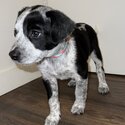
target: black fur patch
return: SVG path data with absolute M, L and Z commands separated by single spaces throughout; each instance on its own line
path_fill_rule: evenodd
M 92 27 L 88 25 L 85 26 L 90 40 L 92 47 L 91 47 L 94 51 L 97 57 L 100 61 L 103 61 L 101 53 L 98 42 L 97 34 L 96 33 Z
M 46 80 L 43 80 L 43 83 L 46 89 L 47 93 L 48 99 L 50 99 L 52 95 L 52 90 L 50 84 L 50 82 Z
M 85 79 L 87 78 L 88 69 L 88 65 L 87 62 L 88 58 L 90 55 L 92 51 L 94 51 L 100 61 L 102 61 L 102 58 L 98 43 L 98 41 L 96 33 L 92 27 L 86 24 L 83 25 L 85 25 L 85 29 L 80 28 L 82 24 L 83 23 L 79 23 L 75 25 L 77 26 L 76 27 L 73 33 L 74 38 L 76 42 L 77 52 L 77 57 L 76 64 L 78 69 L 77 70 L 80 75 Z
M 15 38 L 18 32 L 15 28 L 14 30 L 14 34 Z
M 71 19 L 61 12 L 56 10 L 50 10 L 52 11 L 48 11 L 46 14 L 48 18 L 49 17 L 51 20 L 51 27 L 52 25 L 51 32 L 52 38 L 54 42 L 59 42 L 65 39 L 67 36 L 68 35 L 73 31 L 75 24 Z
M 37 49 L 44 50 L 49 50 L 56 46 L 58 44 L 54 44 L 54 43 L 51 38 L 51 28 L 50 30 L 51 25 L 49 24 L 51 24 L 49 20 L 48 21 L 46 20 L 45 22 L 42 16 L 39 11 L 35 11 L 33 12 L 32 12 L 28 15 L 27 16 L 24 21 L 23 27 L 24 33 L 29 39 Z M 40 33 L 41 34 L 40 37 L 37 38 L 33 38 L 32 36 L 32 32 L 33 32 L 36 31 Z
M 39 11 L 34 11 L 27 15 L 27 16 L 24 21 L 23 27 L 24 33 L 29 39 L 37 49 L 44 50 L 49 50 L 54 48 L 55 47 L 67 37 L 67 36 L 73 31 L 75 23 L 71 20 L 66 16 L 62 13 L 58 11 L 50 11 L 46 13 L 47 17 L 45 19 L 45 17 L 43 18 Z M 36 38 L 33 38 L 32 36 L 32 32 L 35 30 L 41 34 L 40 37 Z M 36 6 L 32 8 L 35 8 L 40 6 Z
M 74 38 L 76 42 L 77 53 L 76 57 L 77 56 L 76 64 L 77 66 L 77 71 L 80 76 L 84 78 L 82 79 L 86 79 L 87 78 L 88 70 L 88 66 L 87 62 L 89 55 L 91 52 L 90 47 L 90 43 L 89 38 L 86 31 L 85 30 L 81 30 L 78 28 L 76 28 L 73 33 Z

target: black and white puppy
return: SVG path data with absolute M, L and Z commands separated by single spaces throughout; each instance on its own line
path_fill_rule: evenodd
M 99 84 L 98 89 L 99 93 L 104 94 L 109 92 L 109 88 L 105 80 L 105 76 L 103 67 L 102 56 L 99 48 L 97 36 L 95 32 L 92 27 L 84 23 L 76 23 L 60 11 L 52 9 L 52 8 L 40 5 L 30 7 L 26 7 L 19 12 L 15 25 L 14 36 L 15 34 L 16 41 L 13 46 L 9 54 L 12 59 L 17 63 L 24 64 L 29 64 L 36 63 L 38 68 L 42 74 L 43 82 L 47 91 L 49 101 L 50 111 L 50 115 L 46 118 L 45 125 L 57 125 L 60 119 L 60 105 L 58 97 L 58 88 L 57 79 L 61 79 L 61 80 L 70 78 L 72 80 L 67 84 L 70 86 L 75 86 L 75 101 L 70 111 L 74 114 L 80 114 L 84 112 L 85 105 L 87 96 L 88 74 L 88 58 L 91 57 L 96 65 L 97 75 L 99 80 Z

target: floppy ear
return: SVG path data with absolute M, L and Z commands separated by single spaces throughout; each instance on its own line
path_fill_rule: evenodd
M 52 11 L 48 11 L 46 14 L 46 16 L 50 18 L 51 22 L 51 34 L 53 41 L 57 43 L 62 41 L 62 40 L 66 38 L 66 36 L 67 36 L 73 31 L 75 23 L 68 17 L 61 12 L 56 10 L 51 10 Z
M 18 17 L 27 9 L 30 7 L 25 7 L 21 9 L 18 13 Z

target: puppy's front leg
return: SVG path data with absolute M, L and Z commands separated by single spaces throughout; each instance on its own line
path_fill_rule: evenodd
M 58 87 L 57 80 L 55 78 L 51 78 L 50 80 L 50 78 L 46 80 L 43 80 L 43 82 L 47 91 L 47 93 L 49 101 L 50 113 L 46 119 L 45 121 L 45 125 L 57 125 L 60 119 L 60 106 L 58 98 Z
M 84 111 L 86 101 L 87 95 L 87 91 L 88 79 L 81 79 L 80 81 L 76 81 L 75 97 L 75 101 L 72 107 L 71 112 L 74 114 L 82 114 Z

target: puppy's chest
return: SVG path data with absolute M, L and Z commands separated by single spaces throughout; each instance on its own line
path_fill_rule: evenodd
M 75 65 L 74 61 L 71 60 L 67 61 L 69 60 L 64 60 L 56 61 L 56 59 L 53 61 L 47 61 L 45 62 L 43 67 L 41 68 L 44 70 L 44 74 L 46 72 L 48 76 L 50 75 L 56 77 L 58 79 L 62 79 L 60 80 L 71 78 L 73 77 L 76 71 L 75 69 Z
M 75 68 L 74 67 L 73 64 L 71 64 L 69 65 L 69 64 L 57 64 L 56 66 L 54 66 L 54 72 L 56 73 L 54 74 L 56 78 L 63 80 L 63 79 L 68 79 L 68 78 L 71 78 L 73 75 L 74 74 Z M 58 65 L 58 66 L 57 66 Z

